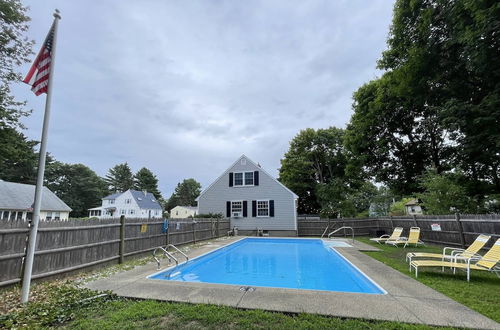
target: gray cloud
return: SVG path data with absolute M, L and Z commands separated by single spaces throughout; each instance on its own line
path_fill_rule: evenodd
M 25 1 L 31 8 L 30 15 L 32 19 L 30 35 L 40 45 L 51 22 L 51 12 L 46 8 L 59 8 L 62 12 L 58 44 L 49 148 L 52 154 L 61 161 L 86 164 L 103 176 L 114 164 L 127 161 L 135 171 L 144 165 L 154 171 L 160 179 L 160 189 L 168 197 L 178 181 L 192 176 L 206 186 L 233 162 L 241 154 L 245 153 L 275 175 L 291 138 L 305 127 L 345 126 L 351 114 L 352 94 L 361 84 L 377 76 L 376 61 L 384 48 L 390 22 L 393 2 L 384 0 L 364 1 L 103 1 L 96 2 L 52 0 L 42 1 Z M 27 99 L 35 113 L 26 120 L 28 136 L 39 140 L 44 101 L 43 97 L 35 98 L 24 85 L 13 88 L 20 99 Z

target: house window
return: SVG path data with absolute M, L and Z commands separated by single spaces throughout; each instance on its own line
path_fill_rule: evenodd
M 269 215 L 269 201 L 267 200 L 263 201 L 257 201 L 257 217 L 268 217 Z
M 109 204 L 114 204 L 115 202 L 115 200 L 114 199 L 110 199 L 109 202 Z
M 23 212 L 17 212 L 17 220 L 22 220 Z
M 234 175 L 234 186 L 253 186 L 254 184 L 254 172 L 235 172 Z
M 26 219 L 26 220 L 31 221 L 32 219 L 33 213 L 31 212 L 27 212 Z
M 135 214 L 135 210 L 134 209 L 130 209 L 129 212 L 129 214 Z
M 242 186 L 243 184 L 243 172 L 237 172 L 235 173 L 234 174 L 234 185 L 237 186 Z
M 16 212 L 15 211 L 11 211 L 10 214 L 9 220 L 10 219 L 11 220 L 15 220 Z
M 238 216 L 235 214 L 239 214 L 240 217 L 242 215 L 243 203 L 242 201 L 232 201 L 231 204 L 231 215 L 234 216 Z
M 130 204 L 131 203 L 131 199 L 125 199 L 125 204 Z
M 126 214 L 126 210 L 125 209 L 121 209 L 121 215 L 125 215 Z
M 54 212 L 54 219 L 56 220 L 60 220 L 60 212 Z
M 51 220 L 52 218 L 52 212 L 47 212 L 46 215 L 46 220 Z
M 254 173 L 252 172 L 245 172 L 245 185 L 254 185 Z

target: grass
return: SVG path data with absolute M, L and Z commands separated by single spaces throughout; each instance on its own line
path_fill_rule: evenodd
M 166 329 L 313 329 L 324 329 L 328 328 L 343 329 L 435 329 L 431 326 L 408 324 L 396 322 L 355 319 L 346 319 L 310 314 L 290 314 L 257 310 L 245 310 L 229 307 L 204 304 L 171 303 L 152 300 L 135 300 L 118 297 L 110 293 L 106 296 L 93 299 L 99 292 L 76 287 L 74 280 L 55 280 L 36 283 L 33 288 L 36 295 L 34 301 L 25 306 L 19 306 L 0 316 L 0 328 L 23 329 L 38 329 L 51 328 L 74 329 Z M 16 287 L 0 293 L 0 298 L 6 297 L 6 292 L 18 299 L 20 288 Z M 6 302 L 0 299 L 0 305 Z
M 494 274 L 482 271 L 472 271 L 470 283 L 466 281 L 466 273 L 457 271 L 455 275 L 450 271 L 441 272 L 441 268 L 423 268 L 419 270 L 419 276 L 416 280 L 442 293 L 456 301 L 500 323 L 500 279 Z M 410 273 L 408 263 L 405 261 L 406 253 L 416 251 L 421 252 L 442 253 L 442 248 L 435 246 L 424 246 L 416 248 L 399 248 L 389 245 L 372 242 L 367 238 L 358 238 L 358 240 L 377 247 L 383 251 L 377 252 L 363 252 L 368 255 L 399 271 L 404 274 L 414 278 L 414 273 Z
M 73 329 L 133 329 L 137 328 L 160 329 L 283 329 L 425 329 L 432 329 L 427 326 L 406 324 L 395 322 L 380 322 L 355 319 L 344 319 L 308 314 L 299 314 L 299 315 L 270 312 L 259 310 L 243 310 L 229 307 L 212 305 L 201 305 L 178 303 L 170 303 L 147 300 L 141 301 L 123 300 L 109 303 L 106 308 L 88 318 L 77 319 L 65 327 Z

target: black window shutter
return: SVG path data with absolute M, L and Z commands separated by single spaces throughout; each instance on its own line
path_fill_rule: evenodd
M 230 172 L 229 175 L 229 187 L 232 187 L 233 185 L 233 172 Z
M 270 200 L 269 203 L 269 211 L 270 217 L 274 217 L 274 200 Z
M 257 186 L 259 185 L 259 171 L 254 171 L 254 185 Z
M 256 217 L 257 206 L 257 202 L 255 201 L 256 200 L 252 201 L 252 217 Z
M 247 209 L 248 205 L 247 206 L 247 201 L 243 201 L 243 217 L 247 217 L 248 215 Z
M 226 203 L 226 217 L 228 218 L 232 215 L 230 214 L 231 212 L 231 203 L 232 202 L 228 201 Z

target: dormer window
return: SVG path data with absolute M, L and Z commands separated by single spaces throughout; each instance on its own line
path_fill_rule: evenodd
M 229 175 L 229 187 L 258 186 L 259 184 L 259 171 L 248 171 L 242 172 L 244 171 L 240 172 L 230 172 Z
M 109 202 L 109 204 L 114 204 L 115 202 L 115 200 L 114 199 L 110 199 Z
M 253 186 L 254 184 L 254 172 L 235 172 L 234 175 L 234 186 Z

